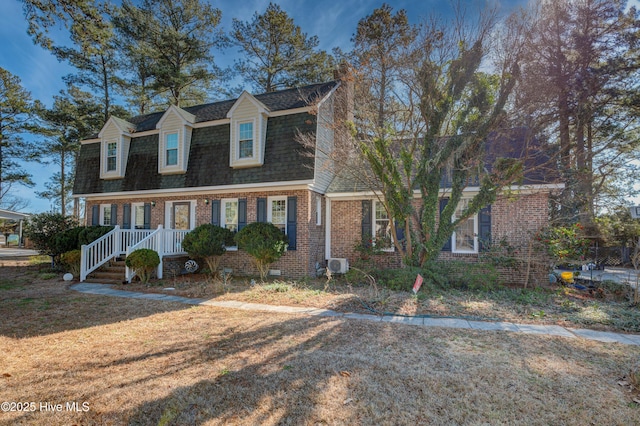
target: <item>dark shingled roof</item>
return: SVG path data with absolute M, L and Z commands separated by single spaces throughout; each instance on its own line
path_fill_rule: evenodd
M 158 174 L 158 144 L 159 138 L 157 134 L 132 138 L 129 152 L 125 177 L 121 179 L 100 180 L 100 142 L 85 144 L 81 146 L 74 188 L 74 194 L 91 194 L 115 192 L 181 188 L 303 180 L 314 179 L 313 158 L 298 141 L 298 132 L 305 133 L 315 132 L 317 116 L 306 113 L 268 118 L 264 162 L 263 166 L 239 169 L 234 169 L 229 166 L 230 145 L 230 124 L 193 129 L 187 173 L 182 174 L 164 175 Z
M 489 170 L 497 158 L 503 158 L 524 159 L 524 173 L 523 180 L 517 184 L 527 185 L 552 184 L 560 182 L 559 174 L 557 168 L 530 129 L 523 127 L 491 132 L 487 138 L 486 147 L 485 167 Z M 334 178 L 326 193 L 366 192 L 371 190 L 365 183 L 346 173 L 338 173 Z M 449 187 L 452 182 L 442 179 L 442 187 Z
M 313 159 L 297 139 L 298 132 L 306 133 L 315 132 L 316 118 L 313 114 L 303 113 L 268 118 L 267 127 L 264 166 L 233 170 L 229 165 L 230 145 L 230 124 L 193 129 L 187 173 L 161 176 L 157 171 L 159 135 L 136 137 L 135 133 L 153 130 L 166 111 L 161 111 L 131 118 L 127 121 L 136 126 L 131 142 L 124 179 L 100 180 L 100 142 L 83 144 L 80 151 L 73 194 L 88 194 L 163 189 L 289 181 L 313 179 Z M 265 105 L 270 112 L 296 109 L 315 104 L 337 86 L 338 81 L 333 81 L 257 95 L 256 99 Z M 223 119 L 238 99 L 229 100 L 184 108 L 188 112 L 194 115 L 196 122 L 205 122 Z
M 253 96 L 271 111 L 279 111 L 305 107 L 313 104 L 319 100 L 327 94 L 337 85 L 337 81 L 330 81 L 332 82 L 321 83 L 274 92 L 266 93 Z M 196 123 L 224 119 L 226 118 L 228 112 L 238 99 L 232 99 L 223 101 L 182 108 L 186 111 L 192 114 L 196 117 Z M 134 117 L 126 121 L 136 125 L 136 132 L 141 132 L 156 129 L 156 125 L 166 111 L 162 111 Z

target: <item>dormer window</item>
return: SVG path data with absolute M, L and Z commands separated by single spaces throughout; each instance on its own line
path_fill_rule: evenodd
M 111 172 L 116 171 L 117 167 L 117 142 L 107 142 L 106 165 L 106 171 Z
M 230 167 L 235 168 L 258 167 L 263 165 L 265 149 L 267 124 L 269 113 L 267 107 L 246 91 L 236 101 L 227 114 L 227 118 L 231 120 L 230 127 Z
M 101 140 L 100 157 L 100 179 L 120 179 L 124 177 L 127 165 L 128 153 L 131 139 L 131 135 L 135 130 L 135 125 L 113 116 L 109 119 L 98 135 Z
M 244 159 L 253 158 L 254 137 L 253 130 L 253 122 L 247 122 L 243 123 L 239 123 L 239 128 L 238 155 L 239 159 Z
M 158 172 L 161 174 L 172 174 L 185 173 L 187 169 L 188 163 L 192 131 L 195 121 L 194 115 L 173 105 L 172 104 L 164 114 L 155 127 L 160 131 L 158 147 Z
M 178 163 L 178 133 L 169 133 L 165 135 L 166 160 L 166 166 L 176 166 Z

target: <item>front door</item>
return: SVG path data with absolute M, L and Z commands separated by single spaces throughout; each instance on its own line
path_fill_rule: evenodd
M 172 229 L 183 230 L 187 230 L 191 229 L 190 224 L 190 202 L 177 202 L 172 205 L 173 212 L 172 213 Z

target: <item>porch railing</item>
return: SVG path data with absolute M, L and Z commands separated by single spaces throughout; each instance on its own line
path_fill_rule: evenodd
M 158 252 L 161 262 L 158 271 L 158 277 L 162 279 L 162 257 L 168 255 L 185 254 L 181 244 L 188 230 L 179 230 L 163 229 L 161 225 L 157 230 L 129 229 L 121 229 L 116 225 L 113 230 L 91 243 L 81 247 L 81 262 L 80 281 L 85 281 L 88 275 L 112 259 L 122 255 L 127 255 L 139 248 L 148 248 Z M 133 272 L 127 268 L 125 277 L 129 282 L 133 276 Z
M 81 246 L 81 260 L 80 281 L 84 281 L 88 275 L 106 262 L 120 254 L 121 240 L 120 226 L 116 225 L 113 230 L 89 244 Z
M 181 230 L 165 229 L 163 233 L 164 234 L 163 239 L 164 244 L 163 247 L 163 255 L 176 255 L 187 254 L 182 247 L 182 243 L 186 234 L 190 231 L 188 230 Z
M 160 243 L 163 229 L 161 224 L 159 225 L 156 231 L 154 231 L 133 245 L 127 247 L 126 252 L 127 257 L 134 251 L 140 249 L 150 249 L 159 253 L 160 263 L 157 270 L 158 278 L 162 278 L 162 269 L 163 265 L 162 260 L 162 254 L 160 248 Z M 126 266 L 125 271 L 125 280 L 130 283 L 132 279 L 135 275 L 135 271 Z

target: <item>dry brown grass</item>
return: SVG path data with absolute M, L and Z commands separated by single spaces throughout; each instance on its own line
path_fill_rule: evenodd
M 0 425 L 103 424 L 221 425 L 232 424 L 383 424 L 404 425 L 427 424 L 592 424 L 627 425 L 640 423 L 640 411 L 619 381 L 640 358 L 640 348 L 575 339 L 490 332 L 428 328 L 405 325 L 186 306 L 171 303 L 84 295 L 69 291 L 59 279 L 41 280 L 35 267 L 0 268 L 0 401 L 63 403 L 74 401 L 88 403 L 88 412 L 0 412 Z
M 408 291 L 392 291 L 382 286 L 350 284 L 343 279 L 329 282 L 325 279 L 307 280 L 298 282 L 275 279 L 263 284 L 250 285 L 250 280 L 243 277 L 230 279 L 226 283 L 205 275 L 186 275 L 160 281 L 154 280 L 148 285 L 137 283 L 115 287 L 122 290 L 171 294 L 190 297 L 292 306 L 302 306 L 331 309 L 341 312 L 371 313 L 370 309 L 396 315 L 423 315 L 465 317 L 481 320 L 495 320 L 533 324 L 551 324 L 576 328 L 589 328 L 607 331 L 640 332 L 640 309 L 630 304 L 622 295 L 608 291 L 603 295 L 560 286 L 545 288 L 527 289 L 502 287 L 491 291 L 467 290 L 456 288 L 423 288 L 417 296 Z M 174 290 L 165 290 L 168 286 Z

